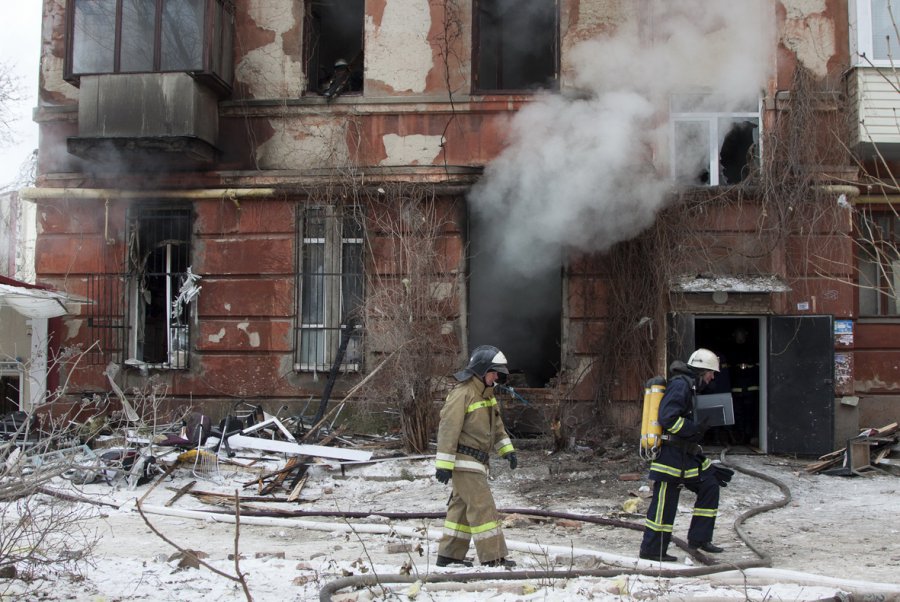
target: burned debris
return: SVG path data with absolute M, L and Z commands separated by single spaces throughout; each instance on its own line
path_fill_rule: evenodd
M 857 476 L 869 471 L 879 470 L 900 476 L 900 434 L 898 434 L 898 423 L 894 422 L 879 428 L 864 429 L 860 434 L 848 440 L 846 446 L 819 457 L 817 461 L 806 466 L 806 472 L 843 476 Z

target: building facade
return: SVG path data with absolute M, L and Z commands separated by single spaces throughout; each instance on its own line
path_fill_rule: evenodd
M 727 436 L 772 452 L 823 453 L 863 426 L 889 422 L 900 406 L 900 312 L 896 294 L 898 229 L 889 176 L 896 129 L 876 123 L 898 95 L 879 75 L 895 41 L 876 49 L 886 0 L 762 0 L 724 9 L 719 2 L 509 0 L 45 0 L 40 99 L 35 115 L 41 130 L 38 184 L 25 195 L 38 203 L 37 282 L 86 300 L 74 313 L 50 322 L 56 356 L 51 385 L 73 399 L 109 390 L 109 364 L 120 366 L 120 385 L 136 388 L 162 382 L 170 402 L 199 405 L 219 417 L 238 399 L 298 412 L 333 385 L 338 399 L 403 352 L 429 377 L 446 376 L 480 343 L 495 343 L 507 352 L 517 390 L 554 408 L 547 427 L 581 432 L 592 425 L 633 431 L 640 422 L 642 382 L 697 346 L 714 348 L 730 369 L 719 385 L 733 391 L 741 425 Z M 394 367 L 394 381 L 413 378 Z

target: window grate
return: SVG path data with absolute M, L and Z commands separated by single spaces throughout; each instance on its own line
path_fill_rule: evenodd
M 298 207 L 296 238 L 296 299 L 295 371 L 327 371 L 341 354 L 340 366 L 345 370 L 360 370 L 362 359 L 363 333 L 359 325 L 364 295 L 363 246 L 362 221 L 359 212 L 330 207 Z
M 88 276 L 87 285 L 87 296 L 89 300 L 87 321 L 88 325 L 89 344 L 86 355 L 88 362 L 93 365 L 104 365 L 110 362 L 120 363 L 124 361 L 128 329 L 125 310 L 126 304 L 127 274 L 93 274 Z

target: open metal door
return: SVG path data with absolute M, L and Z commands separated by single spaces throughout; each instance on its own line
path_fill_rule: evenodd
M 817 456 L 834 450 L 834 355 L 833 318 L 829 316 L 773 316 L 769 318 L 767 431 L 768 439 L 767 452 Z

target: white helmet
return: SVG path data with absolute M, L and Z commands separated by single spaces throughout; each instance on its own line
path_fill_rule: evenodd
M 714 353 L 707 349 L 703 348 L 699 348 L 692 353 L 687 363 L 689 366 L 703 370 L 711 370 L 715 372 L 720 372 L 720 366 L 719 359 Z

